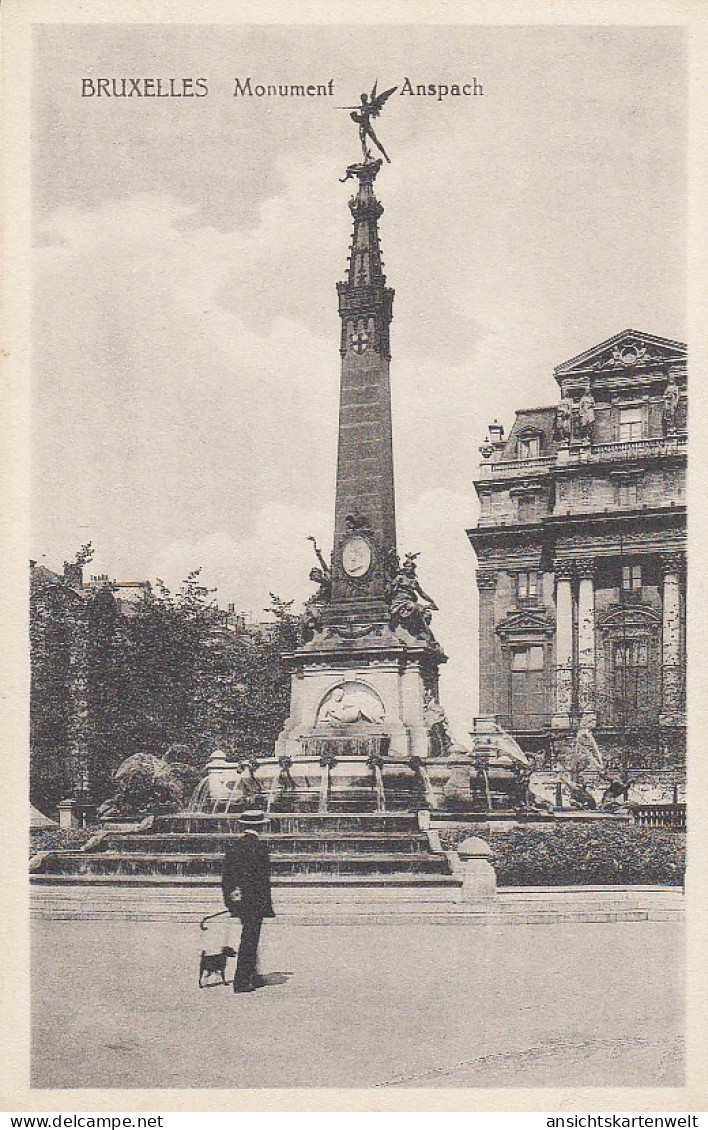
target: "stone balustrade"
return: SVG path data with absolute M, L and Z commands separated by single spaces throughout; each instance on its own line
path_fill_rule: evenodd
M 480 465 L 480 479 L 508 479 L 523 476 L 549 473 L 555 465 L 571 465 L 632 460 L 645 457 L 661 457 L 683 453 L 687 445 L 687 435 L 679 435 L 636 440 L 591 444 L 576 443 L 559 447 L 556 455 L 526 459 L 498 460 L 485 460 Z

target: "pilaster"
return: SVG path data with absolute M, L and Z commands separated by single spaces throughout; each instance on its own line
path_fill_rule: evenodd
M 662 703 L 660 719 L 660 725 L 685 725 L 685 676 L 681 644 L 682 636 L 680 584 L 684 561 L 683 554 L 673 552 L 661 554 L 663 578 L 662 629 Z
M 594 585 L 595 563 L 593 558 L 582 558 L 575 561 L 579 579 L 578 608 L 578 706 L 584 725 L 592 727 L 596 725 L 595 629 L 595 600 Z
M 572 585 L 573 569 L 571 561 L 561 560 L 556 562 L 554 568 L 556 580 L 556 658 L 555 681 L 555 710 L 551 726 L 555 729 L 566 729 L 570 728 L 573 700 L 573 634 L 572 611 Z
M 494 604 L 497 582 L 497 570 L 486 568 L 477 569 L 476 579 L 479 592 L 479 679 L 480 713 L 484 715 L 494 714 L 497 708 L 495 698 L 495 619 Z

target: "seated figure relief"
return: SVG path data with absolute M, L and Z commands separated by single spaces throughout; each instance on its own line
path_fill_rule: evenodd
M 383 708 L 377 697 L 368 688 L 355 684 L 350 687 L 336 687 L 326 698 L 319 710 L 318 721 L 335 726 L 348 725 L 360 722 L 379 724 L 383 721 L 384 713 Z

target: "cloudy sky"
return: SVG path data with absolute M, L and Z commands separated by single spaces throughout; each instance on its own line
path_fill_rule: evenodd
M 380 226 L 389 284 L 395 287 L 392 377 L 399 550 L 420 550 L 420 581 L 441 606 L 433 627 L 450 656 L 441 693 L 460 734 L 470 727 L 477 701 L 475 558 L 464 532 L 478 517 L 473 483 L 488 422 L 496 416 L 509 428 L 515 408 L 554 403 L 553 366 L 627 327 L 685 340 L 685 41 L 679 28 L 68 26 L 38 28 L 34 56 L 33 179 L 35 246 L 33 372 L 33 556 L 56 569 L 89 539 L 97 549 L 90 570 L 123 579 L 164 577 L 172 585 L 197 565 L 220 599 L 261 616 L 270 591 L 301 601 L 312 591 L 310 532 L 329 550 L 333 520 L 339 366 L 335 281 L 343 277 L 350 234 L 349 186 L 337 183 L 346 165 L 357 158 L 356 129 L 342 110 L 373 84 L 480 82 L 482 97 L 391 97 L 377 129 L 392 159 L 376 183 L 386 210 Z M 207 78 L 206 98 L 81 98 L 82 78 L 119 77 Z M 334 83 L 334 98 L 233 98 L 234 77 L 265 83 Z

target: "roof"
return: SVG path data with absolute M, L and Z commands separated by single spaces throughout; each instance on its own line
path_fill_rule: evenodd
M 56 821 L 50 818 L 37 809 L 37 808 L 30 804 L 30 828 L 32 829 L 48 827 L 54 827 L 58 826 Z
M 558 381 L 565 377 L 601 371 L 629 372 L 649 367 L 686 364 L 687 348 L 684 343 L 629 328 L 622 331 L 608 339 L 587 349 L 555 367 L 554 374 Z
M 557 443 L 554 435 L 555 415 L 555 405 L 541 408 L 523 409 L 517 411 L 515 420 L 501 454 L 497 456 L 497 460 L 509 460 L 517 458 L 517 438 L 526 431 L 539 434 L 541 439 L 539 456 L 543 457 L 554 455 L 557 450 Z

